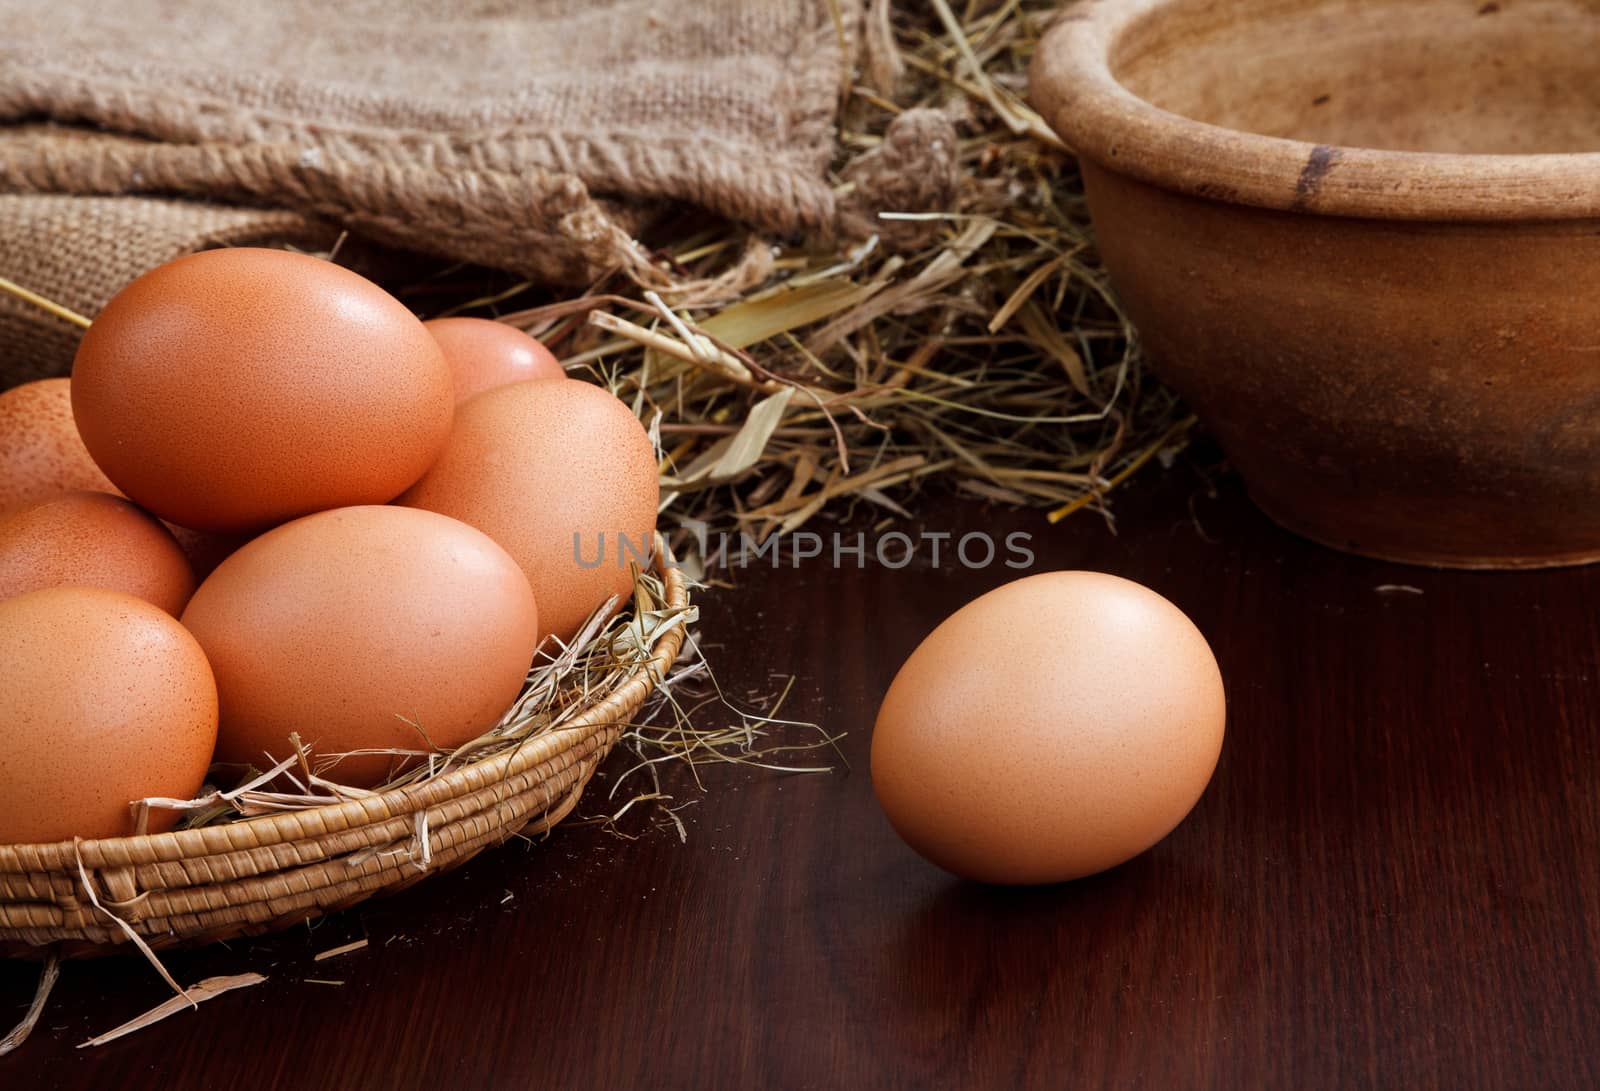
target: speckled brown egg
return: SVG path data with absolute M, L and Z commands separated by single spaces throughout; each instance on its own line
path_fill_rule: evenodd
M 565 371 L 552 353 L 531 335 L 502 322 L 470 317 L 433 319 L 424 324 L 440 346 L 452 371 L 457 404 L 485 390 L 522 381 L 565 378 Z
M 222 702 L 218 760 L 264 767 L 292 752 L 289 735 L 296 731 L 322 764 L 355 750 L 451 750 L 491 728 L 515 700 L 531 663 L 538 625 L 534 595 L 514 560 L 482 532 L 443 515 L 399 507 L 373 506 L 326 511 L 285 524 L 245 544 L 202 583 L 182 617 L 213 663 Z M 370 787 L 409 760 L 403 755 L 377 754 L 342 758 L 324 774 L 341 783 Z
M 29 382 L 0 393 L 0 512 L 70 490 L 117 491 L 89 455 L 73 420 L 69 379 L 57 378 Z
M 1210 780 L 1221 749 L 1225 717 L 1223 681 L 1207 641 L 1185 615 L 1167 599 L 1136 583 L 1103 573 L 1070 571 L 1028 576 L 988 593 L 951 615 L 915 650 L 896 676 L 879 710 L 871 748 L 871 772 L 875 791 L 893 827 L 922 856 L 957 875 L 991 883 L 1034 884 L 1064 881 L 1104 870 L 1142 853 L 1166 836 L 1192 809 Z
M 432 462 L 449 433 L 454 396 L 449 368 L 431 335 L 404 306 L 373 283 L 328 261 L 282 251 L 236 247 L 179 258 L 140 277 L 113 297 L 86 332 L 74 362 L 72 409 L 85 446 L 119 491 L 162 518 L 200 531 L 237 532 L 266 527 L 315 510 L 389 501 L 417 479 Z
M 0 686 L 0 844 L 127 836 L 136 832 L 129 802 L 150 797 L 192 799 L 203 785 L 217 733 L 217 694 L 208 663 L 195 639 L 171 616 L 131 594 L 92 588 L 50 588 L 0 601 L 0 663 L 4 663 L 5 683 Z M 162 832 L 176 823 L 176 812 L 151 809 L 145 832 Z
M 626 599 L 632 587 L 629 565 L 650 551 L 659 497 L 656 457 L 652 443 L 632 411 L 610 393 L 583 381 L 519 383 L 484 392 L 458 408 L 455 430 L 437 462 L 398 503 L 451 515 L 488 533 L 519 562 L 532 584 L 544 630 L 566 640 L 613 594 Z
M 166 527 L 125 499 L 102 493 L 84 491 L 63 494 L 16 509 L 0 518 L 0 600 L 43 588 L 61 586 L 96 587 L 130 593 L 175 616 L 182 612 L 197 584 L 188 558 Z

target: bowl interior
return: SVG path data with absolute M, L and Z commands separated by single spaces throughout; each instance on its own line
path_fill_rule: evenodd
M 1600 152 L 1600 5 L 1590 0 L 1216 0 L 1170 0 L 1130 25 L 1113 44 L 1108 57 L 1112 74 L 1130 92 L 1171 113 L 1225 128 L 1316 143 L 1387 150 L 1479 154 Z

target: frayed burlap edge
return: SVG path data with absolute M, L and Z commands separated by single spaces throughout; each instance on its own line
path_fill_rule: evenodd
M 682 202 L 767 233 L 831 240 L 839 225 L 839 207 L 825 174 L 841 86 L 817 77 L 819 58 L 837 55 L 848 72 L 859 37 L 860 0 L 840 0 L 838 22 L 825 21 L 786 58 L 790 126 L 798 148 L 815 148 L 815 161 L 802 171 L 793 157 L 771 162 L 753 161 L 748 149 L 711 140 L 662 139 L 649 133 L 566 133 L 513 128 L 449 133 L 340 127 L 246 110 L 238 104 L 95 80 L 51 64 L 33 64 L 0 86 L 0 117 L 46 117 L 59 125 L 23 125 L 0 133 L 0 192 L 94 195 L 161 194 L 287 207 L 312 217 L 331 220 L 378 241 L 418 252 L 493 266 L 551 283 L 579 284 L 619 268 L 645 284 L 662 280 L 645 249 L 634 238 L 648 203 Z M 93 134 L 61 125 L 94 125 L 106 132 Z

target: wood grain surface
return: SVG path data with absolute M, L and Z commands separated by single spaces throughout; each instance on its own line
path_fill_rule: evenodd
M 925 864 L 897 841 L 873 802 L 866 758 L 875 705 L 900 661 L 948 611 L 1015 574 L 1005 569 L 771 569 L 741 573 L 738 589 L 705 593 L 703 631 L 724 684 L 735 696 L 771 694 L 799 675 L 784 712 L 840 731 L 848 770 L 786 777 L 730 767 L 707 770 L 700 793 L 681 768 L 671 773 L 689 841 L 638 824 L 631 842 L 590 827 L 565 827 L 541 844 L 515 842 L 409 892 L 283 936 L 171 957 L 180 981 L 258 969 L 271 979 L 99 1050 L 72 1047 L 165 999 L 164 987 L 137 958 L 68 965 L 36 1037 L 0 1065 L 1 1088 L 1010 1088 L 1014 1087 L 1535 1088 L 1600 1086 L 1600 640 L 1596 569 L 1517 574 L 1444 573 L 1366 561 L 1305 544 L 1268 524 L 1227 477 L 1213 487 L 1183 462 L 1122 497 L 1116 534 L 1091 515 L 1049 529 L 1038 516 L 937 501 L 929 529 L 1029 530 L 1039 566 L 1106 569 L 1150 584 L 1188 612 L 1213 644 L 1229 687 L 1230 731 L 1214 782 L 1189 820 L 1154 850 L 1109 874 L 1053 888 L 1005 891 L 955 881 Z M 31 997 L 36 967 L 0 964 L 0 1023 L 9 1026 Z M 313 955 L 364 935 L 367 949 L 318 963 Z M 602 779 L 579 812 L 604 809 Z

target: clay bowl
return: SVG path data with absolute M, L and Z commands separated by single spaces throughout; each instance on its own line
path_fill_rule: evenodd
M 1042 43 L 1032 71 L 1032 101 L 1078 155 L 1103 260 L 1155 366 L 1215 432 L 1261 507 L 1287 528 L 1338 548 L 1396 560 L 1455 567 L 1533 567 L 1595 561 L 1600 551 L 1600 8 L 1589 0 L 1093 0 L 1071 7 Z

